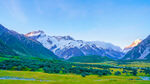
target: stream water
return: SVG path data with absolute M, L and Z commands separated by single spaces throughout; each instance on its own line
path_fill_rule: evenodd
M 150 80 L 150 77 L 145 76 L 141 76 L 139 77 L 143 80 Z
M 36 79 L 32 78 L 23 78 L 15 77 L 3 76 L 5 77 L 0 77 L 0 80 L 23 80 L 32 81 L 36 81 Z M 144 76 L 138 76 L 143 80 L 150 80 L 150 77 Z M 51 81 L 49 80 L 38 80 L 41 81 Z M 100 81 L 99 79 L 98 81 Z
M 32 78 L 24 78 L 14 77 L 6 76 L 2 76 L 4 77 L 0 77 L 0 80 L 21 80 L 32 81 L 36 81 L 36 79 Z M 51 81 L 49 80 L 38 80 L 41 81 Z

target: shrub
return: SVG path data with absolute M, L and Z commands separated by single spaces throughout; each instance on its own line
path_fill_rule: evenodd
M 119 71 L 115 72 L 115 75 L 121 75 L 121 73 L 122 72 Z
M 86 77 L 86 74 L 85 73 L 81 73 L 82 78 L 83 77 Z

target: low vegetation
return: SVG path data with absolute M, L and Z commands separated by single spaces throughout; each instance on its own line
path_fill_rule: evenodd
M 80 82 L 80 84 L 85 83 L 89 84 L 94 83 L 92 84 L 105 83 L 103 82 L 110 84 L 110 83 L 115 84 L 119 84 L 126 81 L 127 82 L 131 84 L 133 84 L 129 82 L 132 82 L 136 84 L 143 84 L 150 83 L 150 81 L 144 81 L 138 76 L 150 76 L 150 68 L 148 67 L 141 67 L 137 66 L 136 68 L 136 64 L 133 62 L 134 67 L 131 67 L 132 62 L 125 62 L 124 64 L 120 62 L 108 61 L 101 63 L 75 63 L 67 62 L 59 60 L 52 60 L 36 58 L 22 57 L 17 56 L 1 55 L 0 66 L 1 71 L 0 73 L 0 77 L 7 76 L 14 77 L 33 78 L 37 80 L 35 81 L 13 80 L 0 80 L 0 83 L 3 84 L 13 84 L 18 81 L 21 84 L 44 84 L 48 84 L 49 82 L 53 84 L 67 84 L 71 83 L 75 84 L 79 82 Z M 49 81 L 40 81 L 38 80 L 51 80 Z M 140 62 L 136 62 L 138 66 Z M 144 64 L 144 63 L 145 62 L 141 63 Z M 123 83 L 126 84 L 128 83 Z
M 17 80 L 0 80 L 0 84 L 99 84 L 103 83 L 108 84 L 149 84 L 150 82 L 150 81 L 146 81 L 140 80 L 140 78 L 136 76 L 112 76 L 114 75 L 106 76 L 89 75 L 85 77 L 79 76 L 81 75 L 69 74 L 51 74 L 40 72 L 23 71 L 11 71 L 1 70 L 0 73 L 0 77 L 8 76 L 10 77 L 14 77 L 29 78 L 33 78 L 37 80 L 33 81 Z M 47 81 L 42 81 L 42 80 L 46 80 Z
M 89 63 L 96 63 L 108 61 L 112 61 L 113 60 L 105 56 L 104 57 L 95 55 L 93 56 L 94 55 L 90 55 L 88 56 L 80 56 L 72 57 L 69 59 L 67 60 L 71 62 L 76 62 Z

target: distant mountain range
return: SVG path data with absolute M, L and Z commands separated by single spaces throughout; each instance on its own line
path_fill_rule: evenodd
M 49 59 L 56 58 L 58 57 L 52 53 L 52 52 L 47 49 L 48 48 L 43 47 L 43 45 L 37 41 L 29 38 L 12 30 L 8 30 L 8 29 L 1 25 L 0 26 L 0 54 L 7 55 L 17 56 L 18 54 L 18 56 L 31 57 L 36 57 Z
M 54 53 L 61 58 L 68 59 L 75 56 L 84 56 L 91 55 L 106 56 L 110 58 L 117 59 L 121 58 L 124 54 L 120 51 L 122 51 L 121 48 L 110 43 L 108 43 L 97 41 L 90 41 L 76 40 L 69 36 L 51 36 L 47 35 L 42 31 L 35 31 L 31 32 L 24 35 L 34 40 L 36 40 L 40 42 L 45 47 Z
M 110 43 L 103 42 L 97 41 L 90 41 L 76 40 L 70 36 L 53 36 L 47 35 L 42 31 L 36 31 L 25 34 L 20 34 L 12 30 L 8 30 L 8 29 L 1 25 L 0 26 L 0 55 L 8 55 L 17 56 L 32 57 L 36 57 L 49 59 L 58 58 L 63 58 L 67 60 L 76 61 L 82 61 L 81 58 L 83 59 L 85 56 L 85 60 L 83 60 L 84 62 L 87 61 L 92 61 L 97 59 L 97 61 L 103 61 L 99 59 L 103 59 L 108 60 L 112 59 L 135 60 L 146 60 L 150 59 L 150 36 L 143 40 L 138 39 L 136 40 L 130 45 L 124 48 L 124 50 L 121 49 L 121 48 Z M 91 58 L 92 56 L 93 58 L 93 59 Z M 94 58 L 95 56 L 96 58 L 96 59 Z

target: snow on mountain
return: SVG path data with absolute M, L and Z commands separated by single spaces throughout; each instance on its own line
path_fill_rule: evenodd
M 140 39 L 135 40 L 131 45 L 130 45 L 124 48 L 123 52 L 126 53 L 130 51 L 131 50 L 140 43 L 143 41 Z
M 37 36 L 43 34 L 44 34 L 44 32 L 40 30 L 38 31 L 31 32 L 25 35 L 26 36 L 30 37 L 33 36 Z
M 103 42 L 99 41 L 92 41 L 88 43 L 91 44 L 95 44 L 97 47 L 105 49 L 111 49 L 117 51 L 122 51 L 122 49 L 121 48 L 110 43 Z
M 29 37 L 38 41 L 42 44 L 43 44 L 43 46 L 47 48 L 53 52 L 58 56 L 61 58 L 69 59 L 70 57 L 75 56 L 93 55 L 107 56 L 111 58 L 115 58 L 115 59 L 119 58 L 124 54 L 120 52 L 121 50 L 121 48 L 117 46 L 114 46 L 113 44 L 97 41 L 90 41 L 76 40 L 69 36 L 51 36 L 47 35 L 42 31 L 35 31 L 33 32 L 27 33 L 25 36 Z
M 44 47 L 38 41 L 34 40 L 28 38 L 22 34 L 17 33 L 16 31 L 10 30 L 5 27 L 2 25 L 0 25 L 0 54 L 8 55 L 13 56 L 31 57 L 37 57 L 46 59 L 59 58 L 56 55 Z M 40 52 L 37 51 L 41 50 L 40 51 Z
M 142 60 L 143 59 L 150 59 L 150 34 L 148 37 L 141 42 L 131 50 L 122 58 L 125 59 L 129 59 L 127 60 L 131 59 L 135 59 L 134 60 L 138 59 Z M 137 42 L 139 42 L 138 40 Z

